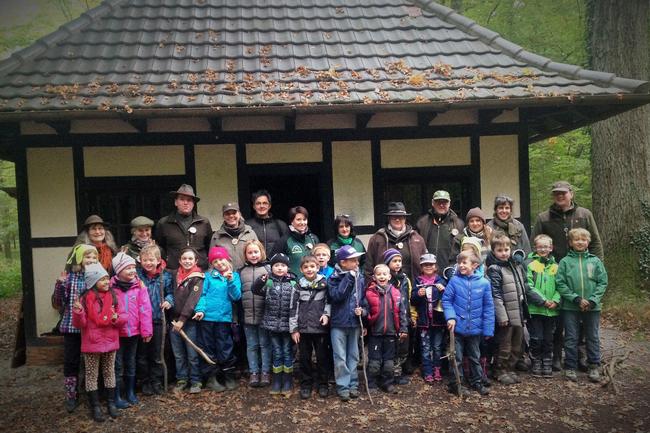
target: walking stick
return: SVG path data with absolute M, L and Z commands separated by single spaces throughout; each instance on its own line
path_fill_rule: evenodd
M 194 350 L 196 350 L 199 355 L 207 362 L 212 365 L 216 365 L 216 363 L 211 359 L 209 357 L 205 352 L 192 341 L 182 329 L 178 331 L 181 336 Z M 172 321 L 172 325 L 173 325 L 177 322 L 176 321 Z
M 455 335 L 454 330 L 450 330 L 450 342 L 447 357 L 453 369 L 454 374 L 456 382 L 456 390 L 459 397 L 461 396 L 461 388 L 460 375 L 456 358 L 455 353 Z
M 162 317 L 162 335 L 160 347 L 160 361 L 162 366 L 163 372 L 163 388 L 165 392 L 167 392 L 168 386 L 168 375 L 164 351 L 165 347 L 166 331 L 166 311 L 162 309 L 161 313 Z M 164 270 L 161 270 L 160 277 L 160 295 L 161 303 L 164 302 Z
M 363 339 L 363 332 L 360 333 L 361 347 L 363 356 L 362 365 L 362 369 L 364 377 L 366 391 L 371 404 L 374 405 L 373 399 L 372 399 L 368 385 L 368 380 L 366 368 L 366 360 L 365 347 Z M 363 330 L 363 325 L 362 321 L 361 316 L 357 316 L 362 330 Z

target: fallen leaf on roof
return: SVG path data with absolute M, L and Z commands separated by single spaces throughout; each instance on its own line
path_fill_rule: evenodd
M 129 114 L 133 113 L 133 109 L 127 104 L 125 104 L 123 108 L 124 108 L 125 111 Z
M 143 98 L 143 104 L 146 105 L 151 105 L 155 103 L 156 102 L 156 98 L 150 95 L 145 95 Z
M 417 95 L 414 100 L 415 103 L 425 103 L 430 101 L 426 98 L 420 95 Z
M 400 72 L 406 75 L 410 74 L 411 72 L 411 68 L 407 65 L 403 59 L 400 59 L 400 60 L 387 63 L 387 71 L 392 74 L 397 73 L 395 72 Z
M 103 111 L 109 111 L 111 108 L 111 106 L 109 102 L 107 101 L 102 101 L 98 107 L 98 110 Z
M 415 75 L 411 75 L 407 81 L 407 83 L 413 86 L 422 86 L 425 82 L 425 75 L 423 74 L 413 74 Z
M 299 76 L 304 77 L 305 77 L 311 74 L 311 71 L 306 66 L 302 65 L 301 65 L 297 67 L 296 68 L 296 74 L 297 72 Z
M 450 64 L 446 64 L 439 62 L 433 66 L 433 72 L 439 75 L 441 75 L 447 77 L 451 76 L 452 72 L 452 67 Z
M 338 14 L 344 14 L 344 12 L 345 12 L 343 7 L 338 7 L 335 10 L 337 15 Z
M 418 17 L 422 15 L 422 11 L 420 7 L 414 6 L 406 6 L 405 8 L 410 18 L 411 17 Z

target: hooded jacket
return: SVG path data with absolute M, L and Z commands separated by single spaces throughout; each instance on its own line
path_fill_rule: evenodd
M 381 336 L 395 336 L 401 332 L 403 333 L 408 332 L 407 316 L 406 310 L 399 290 L 389 283 L 387 287 L 383 288 L 374 281 L 368 285 L 366 292 L 366 298 L 368 306 L 368 314 L 367 318 L 370 335 Z
M 561 307 L 562 310 L 580 311 L 579 303 L 581 298 L 589 301 L 592 306 L 591 311 L 601 311 L 601 300 L 606 290 L 608 282 L 608 276 L 605 268 L 601 260 L 593 254 L 588 252 L 578 252 L 571 250 L 567 256 L 560 261 L 556 281 L 556 288 L 560 292 L 563 301 Z
M 105 320 L 102 316 L 94 320 L 91 316 L 97 316 L 102 310 L 102 306 L 106 307 L 113 302 L 112 294 L 108 291 L 104 292 L 99 292 L 89 291 L 86 296 L 84 309 L 80 311 L 73 310 L 73 323 L 75 327 L 81 330 L 81 353 L 105 353 L 118 350 L 120 345 L 119 339 L 120 335 L 120 328 L 127 322 L 127 317 L 122 306 L 120 305 L 119 300 L 114 310 L 118 315 L 117 320 L 112 320 L 112 317 L 107 316 Z M 98 300 L 101 299 L 101 307 Z
M 150 277 L 144 269 L 139 267 L 137 269 L 138 276 L 145 286 L 146 286 L 152 308 L 152 318 L 153 322 L 158 322 L 162 321 L 162 311 L 160 305 L 165 301 L 169 302 L 173 307 L 174 303 L 174 298 L 173 296 L 174 286 L 172 274 L 166 270 L 163 265 L 165 263 L 161 261 L 154 275 Z M 161 283 L 162 283 L 164 299 L 161 299 Z
M 363 274 L 358 271 L 343 271 L 337 263 L 334 272 L 327 281 L 328 285 L 328 296 L 331 307 L 331 315 L 330 326 L 333 328 L 354 328 L 360 326 L 358 317 L 354 313 L 355 308 L 360 307 L 363 309 L 362 317 L 367 316 L 367 303 L 365 295 L 365 280 Z
M 441 274 L 445 267 L 454 264 L 450 262 L 450 255 L 452 246 L 455 236 L 462 232 L 464 227 L 464 223 L 452 209 L 447 214 L 441 218 L 435 214 L 434 210 L 430 208 L 429 212 L 418 219 L 416 227 L 425 242 L 428 252 L 434 254 L 437 258 L 439 274 Z
M 257 278 L 253 284 L 252 289 L 253 293 L 265 296 L 265 307 L 261 327 L 269 331 L 277 333 L 288 333 L 290 329 L 289 324 L 290 318 L 295 316 L 298 294 L 296 287 L 297 283 L 291 274 L 280 277 L 271 273 L 264 277 Z
M 559 315 L 561 296 L 556 287 L 556 278 L 558 269 L 558 265 L 552 255 L 544 258 L 535 253 L 531 253 L 529 256 L 530 261 L 527 266 L 527 281 L 530 288 L 538 294 L 546 301 L 551 301 L 557 303 L 558 307 L 554 309 L 550 309 L 546 307 L 532 304 L 528 306 L 530 315 L 539 315 L 551 317 L 555 317 Z
M 459 273 L 450 279 L 443 294 L 442 303 L 446 320 L 456 320 L 455 333 L 466 336 L 471 335 L 481 335 L 487 337 L 493 336 L 495 322 L 494 305 L 489 281 L 475 273 L 467 277 Z
M 232 302 L 238 301 L 241 297 L 241 284 L 239 274 L 235 272 L 232 275 L 232 279 L 228 280 L 215 269 L 210 269 L 205 275 L 202 293 L 195 308 L 195 312 L 200 312 L 204 313 L 203 321 L 210 322 L 216 322 L 231 323 L 233 318 Z
M 305 233 L 301 234 L 290 228 L 288 232 L 275 246 L 273 252 L 270 257 L 277 253 L 283 253 L 287 255 L 290 261 L 289 268 L 290 272 L 297 276 L 301 276 L 300 263 L 303 257 L 310 254 L 314 246 L 319 242 L 319 238 L 309 230 Z
M 177 285 L 174 291 L 174 303 L 172 316 L 174 320 L 180 320 L 183 322 L 189 321 L 193 317 L 195 307 L 202 293 L 202 289 L 204 280 L 204 274 L 200 272 L 193 272 Z M 177 276 L 175 272 L 172 275 L 173 281 L 177 281 Z
M 295 315 L 290 320 L 290 333 L 296 332 L 311 334 L 323 334 L 328 332 L 328 328 L 321 325 L 320 320 L 321 316 L 325 315 L 329 317 L 331 313 L 331 307 L 328 302 L 327 295 L 327 280 L 323 275 L 317 274 L 313 281 L 309 281 L 305 277 L 301 277 L 298 282 L 298 297 Z
M 283 238 L 289 231 L 286 223 L 280 219 L 274 218 L 269 213 L 269 218 L 260 218 L 255 216 L 244 221 L 250 226 L 257 236 L 258 240 L 262 243 L 267 253 L 274 251 L 274 249 L 279 240 Z
M 149 337 L 153 335 L 152 309 L 147 289 L 139 278 L 136 278 L 130 282 L 127 290 L 123 290 L 119 284 L 117 276 L 113 276 L 110 281 L 110 288 L 114 290 L 120 304 L 123 309 L 126 316 L 126 321 L 120 328 L 120 337 L 131 337 L 136 336 Z

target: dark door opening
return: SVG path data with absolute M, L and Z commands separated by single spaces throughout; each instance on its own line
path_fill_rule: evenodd
M 272 204 L 271 215 L 288 223 L 288 210 L 295 206 L 304 206 L 309 213 L 308 223 L 310 230 L 318 236 L 321 241 L 327 240 L 322 237 L 325 232 L 322 218 L 323 210 L 321 196 L 321 182 L 319 173 L 297 174 L 285 174 L 286 170 L 281 174 L 250 174 L 249 179 L 249 189 L 251 193 L 261 189 L 267 190 L 272 195 Z M 248 215 L 254 214 L 248 201 Z

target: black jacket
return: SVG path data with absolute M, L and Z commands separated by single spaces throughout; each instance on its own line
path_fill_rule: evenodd
M 177 212 L 173 213 L 160 219 L 156 225 L 155 234 L 156 241 L 163 251 L 163 257 L 166 261 L 168 270 L 177 270 L 179 265 L 180 251 L 185 246 L 189 245 L 196 249 L 199 254 L 198 266 L 203 270 L 207 269 L 207 254 L 213 230 L 208 219 L 193 212 L 192 222 L 190 226 L 197 230 L 194 234 L 184 230 L 181 225 L 176 219 Z
M 245 220 L 246 224 L 250 226 L 256 234 L 258 239 L 263 245 L 267 254 L 267 256 L 272 253 L 277 242 L 285 236 L 289 232 L 287 224 L 283 221 L 272 217 L 264 219 L 259 218 L 256 216 Z

